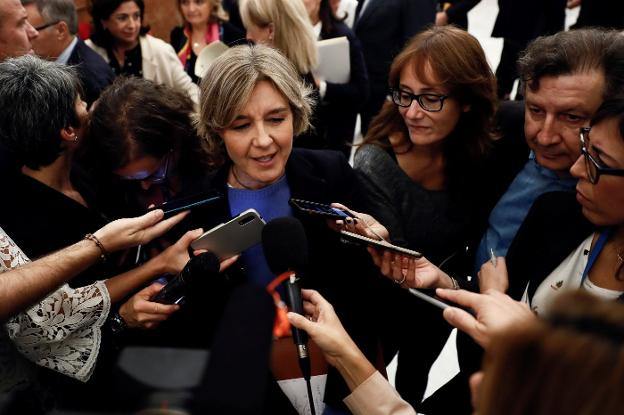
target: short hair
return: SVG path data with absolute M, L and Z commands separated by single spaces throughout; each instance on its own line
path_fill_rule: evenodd
M 530 43 L 526 49 L 521 54 L 518 61 L 518 69 L 521 79 L 527 87 L 534 91 L 538 89 L 540 79 L 545 76 L 557 76 L 598 71 L 608 76 L 605 64 L 605 56 L 611 44 L 620 36 L 616 30 L 590 29 L 577 29 L 579 30 L 563 31 L 553 35 L 540 37 Z M 605 87 L 609 86 L 608 79 Z
M 156 158 L 164 157 L 170 150 L 175 149 L 184 162 L 179 165 L 180 174 L 186 177 L 205 172 L 208 161 L 206 150 L 196 132 L 194 125 L 194 105 L 188 96 L 169 87 L 136 77 L 119 77 L 101 95 L 91 113 L 84 156 L 96 171 L 109 173 L 124 166 L 138 157 L 149 156 Z
M 401 71 L 409 65 L 413 65 L 417 77 L 422 81 L 428 81 L 448 88 L 449 95 L 455 96 L 461 105 L 470 105 L 470 111 L 462 113 L 455 129 L 445 141 L 445 152 L 447 157 L 454 160 L 446 165 L 460 176 L 465 175 L 465 162 L 480 160 L 490 147 L 492 139 L 493 121 L 496 108 L 496 82 L 483 50 L 475 37 L 463 30 L 453 26 L 435 26 L 418 34 L 411 39 L 393 61 L 389 74 L 389 88 L 399 88 Z M 384 103 L 380 112 L 372 121 L 364 142 L 386 146 L 390 146 L 387 137 L 400 131 L 408 138 L 407 128 L 397 106 L 389 101 Z M 465 161 L 456 165 L 456 160 Z M 432 75 L 436 79 L 429 79 Z
M 209 22 L 225 22 L 229 20 L 229 15 L 223 7 L 222 0 L 206 0 L 211 6 L 211 11 L 210 15 Z M 183 20 L 185 19 L 181 11 L 181 3 L 185 0 L 177 0 L 178 9 Z
M 279 51 L 263 45 L 241 45 L 230 49 L 212 63 L 201 82 L 200 109 L 198 124 L 199 134 L 207 140 L 211 154 L 217 157 L 216 163 L 221 163 L 220 157 L 224 155 L 220 133 L 229 127 L 246 104 L 257 84 L 264 80 L 269 81 L 288 101 L 293 114 L 293 126 L 295 136 L 305 132 L 309 127 L 313 105 L 312 90 L 300 77 L 292 63 Z
M 590 125 L 592 126 L 608 119 L 614 119 L 617 121 L 620 138 L 624 140 L 624 95 L 618 97 L 614 97 L 606 101 L 604 101 L 592 118 Z
M 241 0 L 240 9 L 241 18 L 246 27 L 252 24 L 263 28 L 273 23 L 274 32 L 273 45 L 292 61 L 300 74 L 307 74 L 316 66 L 318 58 L 316 42 L 316 36 L 305 7 L 301 0 Z
M 484 375 L 479 392 L 478 413 L 482 415 L 507 414 L 598 414 L 611 415 L 620 414 L 624 405 L 624 397 L 617 388 L 624 384 L 624 304 L 596 298 L 585 292 L 579 291 L 562 294 L 557 300 L 546 318 L 512 328 L 494 338 L 486 353 L 484 364 Z
M 78 32 L 78 18 L 74 0 L 21 0 L 22 5 L 34 4 L 43 18 L 46 22 L 58 22 L 62 21 L 66 23 L 71 34 L 75 36 Z
M 140 35 L 142 36 L 148 33 L 150 29 L 149 25 L 144 25 L 144 16 L 145 6 L 143 0 L 91 0 L 91 14 L 93 22 L 92 28 L 91 39 L 95 44 L 101 47 L 108 48 L 112 46 L 114 41 L 108 30 L 104 29 L 102 24 L 102 20 L 107 20 L 120 5 L 126 2 L 133 2 L 139 7 L 142 26 L 140 30 Z
M 26 55 L 21 57 L 6 60 L 0 63 L 0 109 L 0 139 L 7 148 L 16 154 L 20 162 L 32 169 L 38 169 L 55 161 L 62 152 L 60 133 L 62 129 L 69 127 L 80 127 L 80 121 L 76 112 L 76 100 L 81 94 L 82 88 L 74 68 L 63 64 L 46 61 L 31 55 Z

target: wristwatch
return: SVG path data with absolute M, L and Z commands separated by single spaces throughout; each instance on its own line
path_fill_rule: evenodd
M 109 320 L 109 324 L 111 331 L 115 334 L 119 334 L 126 330 L 128 326 L 127 325 L 125 321 L 117 311 Z

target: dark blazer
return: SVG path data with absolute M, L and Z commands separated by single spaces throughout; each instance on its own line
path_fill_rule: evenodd
M 501 37 L 517 45 L 522 48 L 530 41 L 541 35 L 548 35 L 553 34 L 563 29 L 565 20 L 565 10 L 566 0 L 498 0 L 499 12 L 492 33 L 492 37 Z
M 79 38 L 78 41 L 72 53 L 69 58 L 68 63 L 77 67 L 79 77 L 84 89 L 85 95 L 84 99 L 89 106 L 97 99 L 105 88 L 112 83 L 115 77 L 111 67 L 104 60 L 104 59 L 89 47 Z
M 508 292 L 511 297 L 517 300 L 521 299 L 529 282 L 529 298 L 531 298 L 543 280 L 586 238 L 595 230 L 595 226 L 583 216 L 580 204 L 576 201 L 574 192 L 551 192 L 542 195 L 534 203 L 517 233 L 508 251 L 506 258 L 510 285 Z
M 369 95 L 369 81 L 368 74 L 364 60 L 361 43 L 350 28 L 342 22 L 334 21 L 330 30 L 324 27 L 321 32 L 322 39 L 328 39 L 340 37 L 348 37 L 349 45 L 351 76 L 349 82 L 342 84 L 328 82 L 325 96 L 318 109 L 318 115 L 319 121 L 317 125 L 324 133 L 327 141 L 331 149 L 343 151 L 347 157 L 351 148 L 344 143 L 352 143 L 356 119 L 358 111 L 367 100 Z
M 380 310 L 384 297 L 383 290 L 393 283 L 381 276 L 365 249 L 341 242 L 339 234 L 329 229 L 324 219 L 294 212 L 295 217 L 302 221 L 307 237 L 309 264 L 303 280 L 303 287 L 316 289 L 332 304 L 347 330 L 368 358 L 374 363 L 377 352 L 377 332 L 375 328 L 384 321 Z M 292 197 L 323 203 L 340 202 L 356 210 L 362 205 L 355 174 L 341 153 L 327 150 L 314 150 L 294 148 L 286 165 L 286 174 Z M 335 370 L 331 369 L 327 382 L 325 401 L 334 407 L 342 406 L 342 400 L 349 393 L 342 379 Z M 230 217 L 227 199 L 227 176 L 230 165 L 226 165 L 217 174 L 214 181 L 215 188 L 225 195 L 221 218 L 214 218 L 217 224 Z
M 369 4 L 367 4 L 360 16 L 356 16 L 356 20 L 354 24 L 354 32 L 361 42 L 363 47 L 364 57 L 368 71 L 373 94 L 387 94 L 387 83 L 389 67 L 394 58 L 412 36 L 435 21 L 436 0 L 368 0 Z

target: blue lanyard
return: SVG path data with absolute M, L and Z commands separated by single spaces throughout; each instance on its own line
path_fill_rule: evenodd
M 595 262 L 595 261 L 602 250 L 604 245 L 611 233 L 611 229 L 609 228 L 601 232 L 598 239 L 595 244 L 589 255 L 588 261 L 586 266 L 583 272 L 581 282 L 581 287 L 583 286 L 584 282 L 588 275 L 589 271 Z

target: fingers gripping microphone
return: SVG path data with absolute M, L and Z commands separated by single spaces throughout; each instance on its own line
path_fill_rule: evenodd
M 306 234 L 301 223 L 298 219 L 290 217 L 283 217 L 272 220 L 264 226 L 262 233 L 262 239 L 264 255 L 270 269 L 273 273 L 278 275 L 290 272 L 290 277 L 285 281 L 288 305 L 291 311 L 303 315 L 304 311 L 298 275 L 308 263 L 308 248 Z M 312 398 L 310 381 L 311 373 L 309 354 L 307 346 L 308 336 L 306 332 L 300 329 L 292 327 L 293 340 L 297 348 L 299 364 L 304 378 L 307 382 L 308 392 L 312 413 L 314 413 L 314 406 Z
M 218 259 L 214 254 L 209 252 L 205 252 L 191 258 L 180 273 L 166 284 L 150 301 L 166 304 L 178 304 L 183 301 L 187 292 L 197 279 L 205 278 L 209 275 L 218 274 L 220 265 Z

